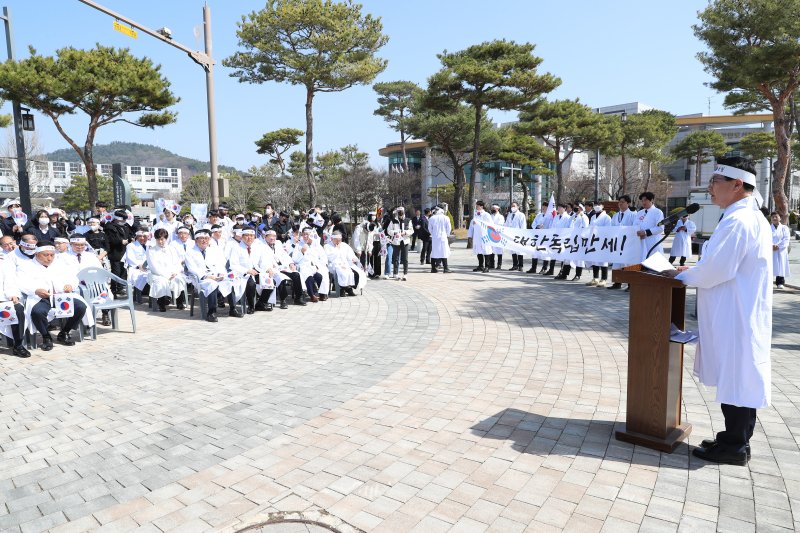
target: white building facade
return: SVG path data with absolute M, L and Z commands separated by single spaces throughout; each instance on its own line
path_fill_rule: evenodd
M 123 177 L 127 179 L 131 187 L 142 202 L 148 202 L 160 197 L 178 197 L 182 190 L 182 172 L 180 168 L 157 167 L 143 165 L 127 166 L 123 167 Z M 31 192 L 32 196 L 49 196 L 55 194 L 62 194 L 70 186 L 73 176 L 86 176 L 86 167 L 82 163 L 49 161 L 28 161 L 28 172 Z M 5 198 L 18 196 L 19 192 L 17 177 L 17 160 L 13 158 L 0 158 L 0 197 Z M 112 164 L 96 164 L 96 174 L 112 177 Z

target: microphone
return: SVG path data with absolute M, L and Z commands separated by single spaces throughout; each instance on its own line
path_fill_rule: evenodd
M 684 216 L 688 214 L 693 214 L 697 212 L 701 207 L 698 203 L 694 203 L 681 210 L 665 218 L 656 225 L 661 226 L 675 223 Z

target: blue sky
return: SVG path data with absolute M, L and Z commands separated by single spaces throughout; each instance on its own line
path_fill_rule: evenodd
M 703 47 L 690 30 L 707 1 L 653 2 L 614 0 L 581 0 L 554 2 L 535 0 L 409 0 L 402 2 L 365 0 L 363 10 L 381 18 L 389 41 L 379 54 L 390 62 L 376 81 L 410 80 L 422 85 L 441 66 L 435 54 L 498 38 L 535 43 L 535 53 L 544 59 L 540 69 L 561 77 L 562 84 L 549 98 L 577 98 L 592 107 L 639 101 L 676 114 L 707 113 L 711 96 L 711 114 L 723 114 L 722 97 L 703 84 L 710 80 L 695 57 Z M 159 64 L 181 101 L 176 107 L 178 123 L 154 131 L 123 124 L 102 127 L 96 140 L 99 145 L 118 140 L 154 144 L 186 156 L 208 161 L 205 77 L 202 70 L 181 52 L 141 33 L 136 41 L 113 30 L 111 18 L 75 0 L 5 0 L 13 15 L 16 57 L 26 57 L 29 44 L 42 54 L 52 54 L 60 47 L 90 48 L 97 44 L 131 48 L 135 55 L 150 57 Z M 254 141 L 266 132 L 283 127 L 304 128 L 304 88 L 284 84 L 244 85 L 229 76 L 230 70 L 218 64 L 215 71 L 219 162 L 243 169 L 266 162 L 266 157 L 255 153 Z M 397 137 L 380 118 L 373 115 L 375 96 L 369 85 L 337 93 L 319 94 L 315 100 L 315 153 L 354 144 L 370 154 L 373 166 L 387 166 L 376 152 Z M 101 4 L 154 29 L 169 26 L 176 41 L 201 50 L 203 38 L 195 39 L 195 27 L 201 32 L 202 2 L 198 0 L 98 0 Z M 236 24 L 243 14 L 263 8 L 264 2 L 244 0 L 211 0 L 214 57 L 219 61 L 237 51 Z M 45 152 L 68 147 L 48 118 L 37 116 L 37 130 Z M 78 115 L 64 123 L 82 142 L 87 121 Z M 513 120 L 514 113 L 489 112 L 495 122 Z

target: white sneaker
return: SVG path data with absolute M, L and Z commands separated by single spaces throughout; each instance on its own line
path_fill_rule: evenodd
M 596 285 L 596 287 L 605 287 L 607 284 L 606 280 L 600 280 Z
M 380 277 L 385 280 L 390 278 L 389 277 L 389 276 L 385 274 L 382 276 Z
M 598 279 L 592 279 L 592 281 L 585 284 L 585 285 L 594 287 L 598 285 L 599 281 Z
M 780 284 L 775 288 L 779 289 L 783 289 L 786 287 L 782 284 Z
M 406 275 L 402 275 L 400 279 L 403 281 L 406 281 L 407 278 Z

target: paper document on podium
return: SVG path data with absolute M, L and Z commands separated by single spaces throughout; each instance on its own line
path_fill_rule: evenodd
M 672 323 L 670 333 L 670 341 L 679 343 L 684 344 L 691 343 L 695 343 L 698 338 L 698 334 L 690 331 L 683 331 L 678 328 L 674 323 Z
M 665 258 L 663 254 L 659 253 L 655 253 L 646 259 L 641 263 L 644 267 L 652 271 L 659 273 L 664 272 L 670 270 L 675 270 L 675 267 Z

